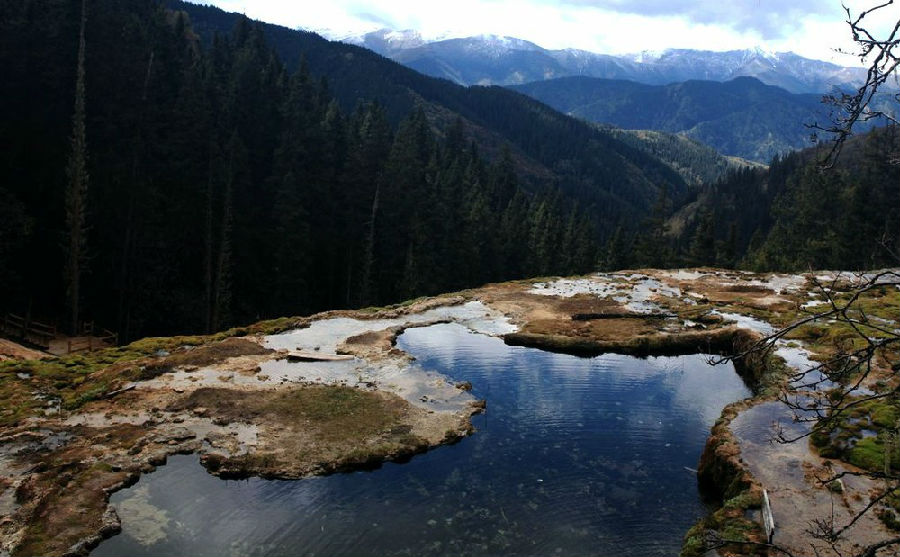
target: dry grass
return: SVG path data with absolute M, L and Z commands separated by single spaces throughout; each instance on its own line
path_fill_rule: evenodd
M 424 412 L 395 395 L 339 386 L 311 385 L 280 391 L 258 391 L 254 392 L 209 388 L 199 389 L 168 407 L 169 411 L 182 411 L 203 407 L 222 421 L 255 424 L 265 431 L 264 440 L 252 454 L 234 456 L 210 454 L 204 456 L 203 463 L 214 473 L 224 476 L 250 476 L 295 478 L 312 474 L 376 464 L 386 460 L 425 450 L 430 443 L 414 434 L 415 414 Z
M 240 338 L 230 338 L 219 342 L 191 348 L 183 348 L 167 357 L 163 362 L 174 367 L 187 365 L 206 366 L 221 362 L 228 358 L 250 355 L 266 355 L 274 352 L 273 350 L 266 348 L 255 342 Z

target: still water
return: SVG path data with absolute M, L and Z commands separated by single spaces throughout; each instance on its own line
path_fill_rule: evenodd
M 101 544 L 92 555 L 211 555 L 319 555 L 323 556 L 442 555 L 605 555 L 628 556 L 677 555 L 683 534 L 706 510 L 698 495 L 695 469 L 709 430 L 724 405 L 750 394 L 731 366 L 710 367 L 703 355 L 641 359 L 616 355 L 582 358 L 505 345 L 500 339 L 474 334 L 456 324 L 407 330 L 397 342 L 426 368 L 438 370 L 457 381 L 472 381 L 475 396 L 488 400 L 487 412 L 473 419 L 478 432 L 455 445 L 438 448 L 402 464 L 388 463 L 378 470 L 292 481 L 223 481 L 206 473 L 195 456 L 172 457 L 168 464 L 112 497 L 123 521 L 123 533 Z

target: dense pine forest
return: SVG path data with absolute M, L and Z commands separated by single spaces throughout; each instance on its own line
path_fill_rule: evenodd
M 509 151 L 490 162 L 481 156 L 458 118 L 438 137 L 420 107 L 393 126 L 379 103 L 365 103 L 346 113 L 331 96 L 327 81 L 311 76 L 303 64 L 290 74 L 268 44 L 260 27 L 241 17 L 229 35 L 216 35 L 207 49 L 199 43 L 185 14 L 168 11 L 150 2 L 91 2 L 85 43 L 87 180 L 81 304 L 84 316 L 118 329 L 124 338 L 183 331 L 209 331 L 263 317 L 389 302 L 513 277 L 591 271 L 596 260 L 593 224 L 578 207 L 551 187 L 521 189 Z M 79 3 L 26 2 L 4 26 L 3 66 L 8 69 L 2 92 L 3 173 L 0 257 L 4 309 L 51 316 L 65 305 L 67 244 L 73 209 L 67 195 L 73 151 L 73 109 L 77 68 Z
M 787 270 L 808 267 L 868 268 L 890 262 L 884 247 L 871 240 L 884 238 L 897 249 L 899 169 L 884 162 L 894 136 L 877 132 L 849 147 L 836 173 L 820 173 L 812 151 L 775 159 L 769 168 L 733 168 L 714 181 L 730 164 L 691 145 L 667 140 L 668 164 L 657 159 L 660 150 L 563 115 L 538 102 L 499 87 L 463 87 L 419 74 L 363 49 L 200 6 L 139 0 L 98 0 L 87 3 L 83 48 L 79 48 L 81 3 L 61 0 L 30 0 L 6 7 L 0 21 L 0 135 L 5 149 L 0 150 L 0 311 L 16 311 L 64 324 L 66 311 L 119 331 L 122 340 L 146 335 L 209 331 L 261 318 L 381 304 L 508 279 L 644 266 L 715 265 Z
M 886 127 L 852 138 L 835 161 L 826 159 L 831 150 L 828 144 L 775 158 L 768 168 L 733 169 L 720 179 L 696 190 L 694 198 L 677 210 L 663 225 L 671 240 L 669 249 L 684 254 L 682 262 L 693 265 L 715 265 L 764 271 L 773 270 L 797 271 L 830 268 L 858 270 L 896 266 L 900 252 L 900 169 L 894 160 L 900 146 L 896 127 Z

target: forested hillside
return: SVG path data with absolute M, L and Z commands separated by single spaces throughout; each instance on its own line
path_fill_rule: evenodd
M 0 62 L 5 74 L 0 86 L 0 168 L 6 178 L 0 187 L 0 278 L 3 295 L 0 308 L 60 321 L 71 276 L 64 268 L 73 226 L 86 234 L 84 249 L 75 255 L 81 264 L 81 316 L 118 330 L 124 340 L 142 335 L 212 330 L 258 318 L 388 302 L 512 277 L 591 270 L 595 265 L 596 216 L 579 207 L 574 181 L 561 193 L 557 178 L 533 173 L 525 190 L 516 176 L 524 165 L 499 144 L 489 162 L 471 140 L 477 132 L 452 112 L 443 128 L 428 118 L 435 106 L 423 102 L 398 120 L 379 102 L 358 102 L 348 111 L 336 100 L 328 81 L 303 64 L 289 72 L 260 26 L 236 15 L 234 29 L 201 43 L 187 16 L 143 0 L 101 0 L 87 3 L 84 74 L 87 188 L 82 226 L 72 198 L 73 124 L 78 63 L 80 2 L 44 0 L 9 6 L 0 21 Z M 635 198 L 618 204 L 640 211 L 642 192 L 616 168 L 583 176 L 583 199 L 601 200 L 620 187 Z M 581 125 L 558 114 L 554 121 L 578 135 Z M 525 139 L 536 152 L 555 147 L 533 135 Z M 604 162 L 574 159 L 557 163 L 579 169 Z M 508 106 L 509 126 L 529 119 Z M 553 112 L 529 100 L 540 119 Z M 371 68 L 357 83 L 373 82 Z M 659 172 L 681 180 L 658 162 Z M 488 98 L 499 93 L 487 89 L 478 93 Z
M 695 143 L 659 134 L 635 135 L 588 125 L 517 93 L 496 87 L 465 88 L 419 74 L 366 50 L 200 6 L 139 0 L 95 0 L 87 3 L 83 64 L 79 58 L 80 2 L 35 0 L 8 6 L 0 18 L 0 141 L 0 170 L 6 178 L 0 185 L 0 311 L 14 311 L 65 324 L 65 309 L 80 301 L 79 317 L 118 331 L 123 340 L 151 334 L 209 331 L 260 318 L 385 303 L 507 279 L 625 267 L 715 264 L 774 268 L 867 266 L 880 260 L 872 239 L 897 230 L 897 169 L 884 164 L 883 133 L 852 144 L 836 174 L 820 175 L 809 153 L 776 159 L 770 170 L 739 169 L 712 183 L 731 163 Z
M 683 135 L 651 130 L 628 130 L 606 125 L 599 125 L 606 131 L 627 144 L 651 154 L 671 167 L 691 186 L 699 186 L 715 182 L 731 170 L 750 167 L 761 167 L 765 165 L 736 157 L 731 157 L 720 154 L 715 149 Z
M 805 270 L 811 268 L 872 269 L 896 265 L 900 246 L 900 167 L 890 161 L 900 146 L 896 128 L 882 128 L 854 138 L 846 144 L 834 168 L 825 170 L 821 166 L 828 148 L 810 149 L 776 158 L 767 169 L 750 168 L 732 171 L 721 180 L 703 187 L 694 200 L 675 212 L 665 225 L 669 236 L 692 265 L 735 265 L 758 270 Z
M 390 122 L 397 123 L 416 107 L 423 106 L 431 122 L 439 129 L 450 125 L 457 115 L 463 119 L 468 131 L 484 153 L 493 157 L 499 155 L 502 145 L 508 145 L 526 185 L 534 178 L 543 183 L 549 178 L 565 194 L 602 212 L 598 224 L 602 232 L 609 233 L 620 217 L 630 220 L 647 213 L 662 186 L 677 194 L 684 193 L 685 185 L 676 173 L 656 159 L 577 119 L 569 117 L 531 98 L 500 87 L 463 87 L 442 79 L 428 77 L 361 47 L 326 40 L 315 34 L 270 24 L 260 23 L 265 38 L 291 70 L 304 60 L 312 75 L 326 78 L 334 97 L 345 111 L 352 111 L 358 103 L 376 100 L 384 106 Z M 229 32 L 242 16 L 210 7 L 170 0 L 167 5 L 188 14 L 193 27 L 206 45 L 212 43 L 214 34 Z

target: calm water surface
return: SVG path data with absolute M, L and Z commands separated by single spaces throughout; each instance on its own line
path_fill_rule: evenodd
M 750 394 L 730 366 L 709 367 L 703 355 L 640 359 L 612 354 L 588 359 L 505 345 L 499 339 L 473 334 L 457 324 L 407 330 L 397 343 L 425 367 L 474 384 L 473 394 L 488 401 L 488 412 L 473 419 L 479 432 L 455 445 L 442 447 L 401 464 L 387 464 L 379 470 L 292 481 L 223 481 L 206 473 L 195 456 L 178 456 L 131 488 L 112 495 L 123 521 L 123 533 L 101 544 L 92 555 L 210 555 L 319 555 L 323 556 L 440 555 L 601 555 L 632 556 L 677 555 L 683 534 L 706 510 L 697 492 L 695 469 L 709 429 L 725 404 Z

